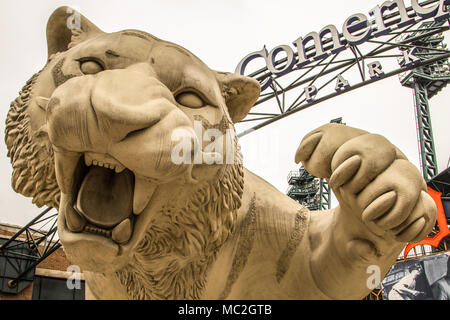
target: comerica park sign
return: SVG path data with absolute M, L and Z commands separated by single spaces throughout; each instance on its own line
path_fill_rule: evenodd
M 362 44 L 370 39 L 386 35 L 395 30 L 403 28 L 429 18 L 433 18 L 437 21 L 441 21 L 450 17 L 447 7 L 450 3 L 450 0 L 441 0 L 430 5 L 426 5 L 415 0 L 411 0 L 411 10 L 407 8 L 404 0 L 386 1 L 370 10 L 368 15 L 360 13 L 354 14 L 345 20 L 340 33 L 335 25 L 328 25 L 318 32 L 311 32 L 293 41 L 293 46 L 285 45 L 280 45 L 268 51 L 265 47 L 261 51 L 252 52 L 242 59 L 235 70 L 236 74 L 244 75 L 248 64 L 255 59 L 263 59 L 270 75 L 261 80 L 261 87 L 264 91 L 271 85 L 274 77 L 280 77 L 322 59 L 346 49 L 351 46 L 356 46 Z M 371 78 L 383 76 L 382 66 L 378 61 L 368 64 L 368 71 Z M 406 65 L 421 61 L 413 54 L 415 50 L 411 49 L 403 52 Z M 305 88 L 306 99 L 311 101 L 318 92 L 314 85 Z M 348 87 L 349 83 L 340 75 L 336 81 L 336 91 L 342 90 Z M 393 12 L 397 10 L 399 16 L 394 24 L 387 25 L 388 13 Z M 284 55 L 283 63 L 277 62 L 277 57 Z M 314 50 L 309 50 L 308 45 L 312 45 Z

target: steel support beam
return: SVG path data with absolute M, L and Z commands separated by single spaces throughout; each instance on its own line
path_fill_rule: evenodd
M 310 107 L 330 99 L 352 91 L 360 88 L 370 84 L 376 82 L 401 74 L 419 67 L 423 67 L 437 62 L 443 60 L 450 58 L 450 52 L 445 54 L 441 54 L 430 59 L 423 60 L 416 65 L 408 67 L 403 67 L 393 71 L 387 73 L 382 77 L 369 79 L 356 84 L 346 89 L 336 92 L 327 95 L 319 98 L 310 103 L 306 103 L 299 105 L 276 116 L 271 117 L 267 120 L 248 129 L 238 134 L 239 138 L 251 133 L 268 125 L 279 120 Z M 242 122 L 246 122 L 245 118 Z M 266 120 L 264 119 L 257 119 L 260 120 Z
M 31 272 L 33 275 L 35 267 L 62 246 L 59 239 L 55 238 L 57 233 L 57 213 L 49 212 L 54 208 L 47 208 L 11 237 L 0 246 L 0 260 L 4 261 L 0 265 L 0 278 L 4 280 L 0 289 L 1 291 L 9 293 L 18 293 L 26 287 L 30 283 L 30 279 L 25 279 L 23 284 L 19 285 L 24 278 L 29 278 Z
M 415 111 L 417 126 L 417 131 L 419 143 L 421 168 L 424 178 L 427 182 L 429 181 L 438 174 L 438 169 L 431 121 L 427 90 L 425 84 L 416 78 L 414 88 Z
M 327 210 L 331 209 L 331 192 L 330 187 L 325 179 L 320 179 L 320 210 Z

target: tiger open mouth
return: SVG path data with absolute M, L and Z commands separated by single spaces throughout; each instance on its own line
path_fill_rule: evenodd
M 68 200 L 63 209 L 67 229 L 74 233 L 90 233 L 108 238 L 118 244 L 125 244 L 132 238 L 136 217 L 142 213 L 147 206 L 156 188 L 156 183 L 147 178 L 138 176 L 110 155 L 90 152 L 78 153 L 55 151 L 56 167 L 56 176 L 62 192 L 68 196 Z

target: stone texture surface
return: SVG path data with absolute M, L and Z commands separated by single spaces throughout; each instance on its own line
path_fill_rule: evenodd
M 233 124 L 245 117 L 260 94 L 259 82 L 249 78 L 212 70 L 186 49 L 141 31 L 133 30 L 105 33 L 80 14 L 76 29 L 69 30 L 67 22 L 73 12 L 62 6 L 49 19 L 47 30 L 49 60 L 44 68 L 31 79 L 11 106 L 6 122 L 6 141 L 13 168 L 12 185 L 14 190 L 32 198 L 37 205 L 51 205 L 59 208 L 58 232 L 69 260 L 84 270 L 87 286 L 87 298 L 102 299 L 361 299 L 370 292 L 368 266 L 378 266 L 382 277 L 388 271 L 406 242 L 421 240 L 430 231 L 435 221 L 436 209 L 419 172 L 398 149 L 382 136 L 338 124 L 328 124 L 313 131 L 302 140 L 295 156 L 312 174 L 327 179 L 339 201 L 339 207 L 325 212 L 310 212 L 263 180 L 244 168 Z

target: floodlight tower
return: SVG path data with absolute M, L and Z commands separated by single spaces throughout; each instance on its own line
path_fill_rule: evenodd
M 430 115 L 429 100 L 445 87 L 450 80 L 450 66 L 447 58 L 429 65 L 415 68 L 408 72 L 399 75 L 401 84 L 414 90 L 415 111 L 421 169 L 425 180 L 429 181 L 438 174 L 438 169 Z M 399 48 L 405 52 L 409 51 L 413 56 L 419 59 L 429 59 L 445 51 L 447 46 L 443 41 L 444 37 L 441 32 L 432 36 L 423 38 L 410 43 L 407 48 Z M 427 21 L 420 25 L 418 29 L 404 36 L 402 40 L 415 37 L 428 31 L 433 28 L 443 25 L 446 21 L 435 22 L 433 21 Z M 401 66 L 411 62 L 411 56 L 404 56 L 398 59 Z
M 318 193 L 319 189 L 319 179 L 313 176 L 302 166 L 299 170 L 291 171 L 288 176 L 288 180 L 289 186 L 287 191 L 287 195 L 298 202 L 306 207 L 311 210 L 320 210 L 320 198 Z
M 299 170 L 293 171 L 290 172 L 287 179 L 289 185 L 286 194 L 290 197 L 311 210 L 327 210 L 331 208 L 331 197 L 330 188 L 325 179 L 318 178 L 312 175 L 302 166 Z

